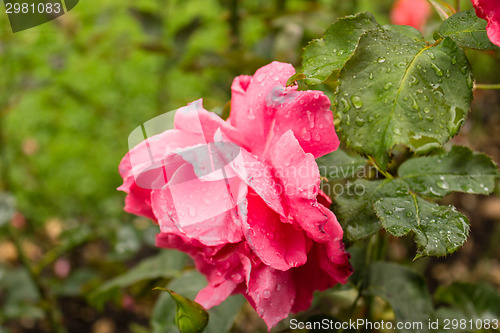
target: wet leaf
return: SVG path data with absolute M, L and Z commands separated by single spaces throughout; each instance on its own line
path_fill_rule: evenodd
M 456 10 L 449 4 L 444 1 L 440 0 L 429 0 L 429 1 L 433 6 L 438 13 L 442 20 L 446 20 L 448 18 L 452 15 L 456 13 Z
M 421 329 L 401 329 L 397 332 L 406 333 L 417 333 L 430 332 L 427 325 L 429 318 L 432 318 L 433 307 L 431 299 L 424 279 L 419 275 L 408 268 L 403 266 L 391 263 L 376 262 L 370 266 L 364 282 L 365 287 L 364 291 L 364 295 L 381 297 L 391 306 L 395 316 L 395 321 L 400 322 L 420 322 L 423 324 Z
M 358 180 L 347 184 L 341 193 L 334 198 L 335 206 L 334 211 L 338 219 L 344 230 L 344 237 L 351 242 L 371 236 L 381 228 L 380 221 L 375 212 L 373 205 L 376 201 L 383 197 L 401 196 L 410 193 L 407 184 L 398 179 L 390 180 L 389 179 L 372 181 L 364 180 Z
M 398 173 L 401 178 L 408 183 L 411 189 L 424 195 L 431 196 L 442 197 L 452 192 L 460 192 L 480 194 L 489 194 L 494 190 L 495 180 L 499 175 L 498 168 L 488 155 L 480 153 L 476 153 L 466 147 L 460 146 L 454 146 L 449 152 L 442 154 L 432 156 L 409 159 L 400 166 Z
M 182 270 L 186 264 L 187 256 L 183 253 L 173 250 L 162 250 L 159 254 L 143 260 L 136 266 L 124 274 L 116 277 L 108 281 L 90 295 L 90 300 L 98 306 L 103 304 L 106 300 L 112 296 L 114 291 L 125 288 L 143 280 L 159 278 L 173 278 L 179 276 Z
M 176 311 L 175 322 L 181 333 L 199 333 L 203 332 L 208 322 L 209 316 L 205 309 L 199 304 L 169 289 L 157 287 L 153 290 L 160 290 L 168 293 L 176 303 Z
M 412 233 L 418 248 L 417 258 L 423 256 L 444 256 L 453 252 L 463 245 L 468 236 L 469 226 L 467 218 L 453 207 L 447 206 L 442 206 L 428 202 L 414 194 L 410 194 L 396 198 L 383 198 L 377 201 L 374 205 L 377 215 L 380 219 L 384 228 L 395 237 L 400 237 Z
M 321 176 L 328 179 L 330 181 L 346 178 L 354 178 L 356 174 L 366 166 L 367 160 L 360 156 L 351 156 L 341 149 L 337 149 L 335 152 L 328 154 L 317 159 L 316 161 L 318 165 Z
M 303 68 L 303 73 L 295 74 L 288 82 L 303 79 L 308 84 L 319 84 L 327 80 L 331 76 L 335 77 L 335 72 L 340 70 L 353 52 L 361 35 L 366 31 L 370 29 L 378 28 L 379 26 L 372 14 L 367 12 L 363 12 L 352 16 L 341 18 L 330 26 L 326 31 L 323 38 L 314 40 L 310 42 L 304 51 L 302 64 Z
M 385 26 L 381 29 L 367 31 L 361 38 L 354 54 L 347 62 L 340 74 L 338 91 L 336 97 L 337 115 L 340 120 L 339 132 L 348 145 L 357 152 L 374 156 L 381 167 L 385 168 L 388 163 L 391 149 L 398 144 L 405 145 L 415 152 L 424 153 L 440 146 L 456 134 L 464 122 L 471 103 L 473 82 L 469 64 L 462 49 L 452 39 L 446 38 L 434 46 L 429 46 L 417 30 L 407 26 Z
M 450 305 L 454 309 L 460 311 L 467 319 L 497 319 L 500 315 L 500 296 L 497 290 L 491 286 L 486 284 L 477 284 L 457 282 L 449 286 L 442 286 L 436 291 L 435 296 L 436 301 Z
M 500 49 L 500 48 L 492 43 L 488 38 L 486 30 L 487 22 L 477 16 L 474 9 L 471 9 L 466 11 L 460 12 L 451 16 L 443 23 L 438 32 L 440 36 L 451 38 L 461 46 L 475 49 L 488 50 Z

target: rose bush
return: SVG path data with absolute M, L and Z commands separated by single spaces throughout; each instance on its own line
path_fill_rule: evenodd
M 484 19 L 488 22 L 487 29 L 488 36 L 492 43 L 500 46 L 500 3 L 496 0 L 472 0 L 477 16 Z
M 146 140 L 135 147 L 121 161 L 120 172 L 124 182 L 119 189 L 127 193 L 125 211 L 157 220 L 161 231 L 157 237 L 157 246 L 185 251 L 194 259 L 197 269 L 207 277 L 208 284 L 197 296 L 195 300 L 207 308 L 217 305 L 232 294 L 242 293 L 270 328 L 293 312 L 305 310 L 310 307 L 314 291 L 327 289 L 338 283 L 345 283 L 352 270 L 342 242 L 343 232 L 335 216 L 328 208 L 331 202 L 320 190 L 320 175 L 315 159 L 337 149 L 339 141 L 335 132 L 329 99 L 320 91 L 298 91 L 296 86 L 285 88 L 286 81 L 295 72 L 292 65 L 274 62 L 256 71 L 255 76 L 239 76 L 233 81 L 230 118 L 226 121 L 202 108 L 200 100 L 178 110 L 175 115 L 174 128 Z

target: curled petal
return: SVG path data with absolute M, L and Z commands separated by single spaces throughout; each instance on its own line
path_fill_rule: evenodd
M 472 0 L 477 16 L 487 21 L 488 23 L 486 30 L 489 38 L 491 42 L 499 46 L 500 46 L 500 3 L 496 0 Z
M 287 317 L 291 310 L 296 298 L 295 289 L 293 282 L 293 277 L 291 271 L 284 271 L 276 270 L 264 265 L 253 267 L 249 273 L 250 279 L 248 283 L 248 292 L 245 296 L 256 310 L 260 317 L 264 319 L 269 329 L 275 326 L 278 322 Z
M 269 148 L 288 130 L 292 130 L 304 150 L 311 153 L 317 158 L 333 151 L 338 148 L 339 142 L 333 124 L 333 114 L 329 109 L 331 101 L 320 91 L 298 91 L 296 86 L 286 88 L 286 81 L 296 72 L 291 65 L 278 62 L 274 62 L 259 69 L 252 78 L 246 77 L 240 77 L 233 82 L 231 112 L 229 120 L 232 125 L 240 131 L 245 140 L 245 147 L 252 153 L 265 159 Z
M 284 271 L 304 264 L 307 260 L 306 245 L 304 234 L 301 230 L 297 230 L 293 225 L 286 223 L 282 223 L 277 213 L 270 209 L 260 197 L 251 191 L 248 196 L 248 219 L 243 224 L 243 231 L 246 239 L 250 247 L 263 263 L 275 269 Z
M 177 233 L 177 230 L 191 239 L 195 239 L 204 244 L 210 246 L 239 242 L 242 238 L 240 221 L 246 219 L 246 186 L 238 177 L 205 182 L 193 176 L 194 171 L 190 163 L 186 163 L 177 170 L 169 183 L 162 188 L 153 190 L 151 197 L 151 202 L 154 214 L 158 219 L 162 232 L 170 232 Z M 184 182 L 176 180 L 185 178 L 190 180 Z

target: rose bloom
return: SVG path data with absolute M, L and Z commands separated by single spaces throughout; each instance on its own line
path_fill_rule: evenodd
M 199 100 L 175 112 L 174 128 L 147 139 L 136 146 L 122 159 L 119 170 L 125 183 L 118 189 L 127 193 L 125 211 L 150 218 L 159 223 L 160 231 L 156 240 L 159 247 L 176 249 L 187 253 L 193 258 L 198 270 L 206 276 L 209 284 L 199 292 L 195 300 L 206 308 L 216 306 L 232 294 L 242 293 L 270 328 L 293 312 L 303 311 L 310 307 L 314 291 L 327 289 L 338 283 L 345 283 L 352 271 L 342 240 L 343 232 L 335 216 L 328 208 L 331 201 L 320 189 L 320 175 L 315 159 L 337 149 L 339 141 L 334 129 L 329 99 L 320 91 L 297 91 L 297 86 L 285 88 L 287 79 L 296 72 L 290 64 L 274 62 L 256 71 L 254 76 L 239 76 L 233 81 L 230 117 L 225 121 L 213 113 L 206 111 Z
M 425 26 L 427 20 L 431 13 L 431 9 L 430 5 L 427 0 L 397 0 L 394 4 L 390 15 L 392 24 L 403 25 L 408 25 L 420 30 Z
M 486 30 L 489 38 L 491 42 L 499 46 L 500 46 L 500 2 L 497 0 L 472 0 L 473 5 L 475 9 L 477 16 L 487 21 L 488 23 Z

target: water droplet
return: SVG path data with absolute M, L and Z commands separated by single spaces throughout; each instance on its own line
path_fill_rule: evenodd
M 452 56 L 451 62 L 452 64 L 456 64 L 457 62 L 456 56 L 454 56 L 453 58 Z
M 414 110 L 419 110 L 419 107 L 416 101 L 413 99 L 413 103 L 412 106 Z
M 429 113 L 430 111 L 429 107 L 426 107 L 423 109 L 424 113 Z
M 433 62 L 431 65 L 434 70 L 436 75 L 440 77 L 442 77 L 444 74 L 442 70 L 436 65 Z
M 362 118 L 358 116 L 359 117 L 356 117 L 355 121 L 356 125 L 360 127 L 364 125 L 365 124 L 365 120 Z
M 280 286 L 282 285 L 278 283 L 275 288 L 276 291 L 280 291 L 282 286 Z
M 394 85 L 390 82 L 389 82 L 385 84 L 384 87 L 385 90 L 388 90 Z
M 196 215 L 196 209 L 195 211 L 194 207 L 190 206 L 187 206 L 188 210 L 188 213 L 190 217 L 195 217 Z
M 363 106 L 363 103 L 360 97 L 356 96 L 352 96 L 351 99 L 351 101 L 355 108 L 359 109 L 360 108 Z
M 442 189 L 449 189 L 449 185 L 445 180 L 445 178 L 441 176 L 440 178 L 441 179 L 436 182 L 437 186 L 441 188 Z
M 412 76 L 410 80 L 410 84 L 409 82 L 410 87 L 411 87 L 418 84 L 419 82 L 418 78 L 417 78 L 414 76 Z
M 386 58 L 382 57 L 379 57 L 377 60 L 377 62 L 382 63 L 386 61 Z
M 369 73 L 369 79 L 372 80 L 374 79 L 374 77 L 373 73 Z
M 431 52 L 428 53 L 430 59 L 434 60 L 435 59 L 435 55 Z
M 394 213 L 390 210 L 385 210 L 385 214 L 387 215 L 391 215 Z
M 413 216 L 413 213 L 410 211 L 409 210 L 406 214 L 407 217 L 409 217 Z
M 255 112 L 253 108 L 251 106 L 248 111 L 248 118 L 252 120 L 255 119 Z
M 269 299 L 271 296 L 271 291 L 267 289 L 263 291 L 263 298 L 265 299 Z
M 308 120 L 309 126 L 311 129 L 314 128 L 315 122 L 314 115 L 310 112 L 312 111 L 307 110 L 306 112 Z
M 309 130 L 308 132 L 308 130 L 304 128 L 302 132 L 302 138 L 306 141 L 310 141 L 311 139 L 311 134 Z
M 351 107 L 349 103 L 345 98 L 341 98 L 340 101 L 342 103 L 343 107 L 343 111 L 345 112 L 349 111 Z

